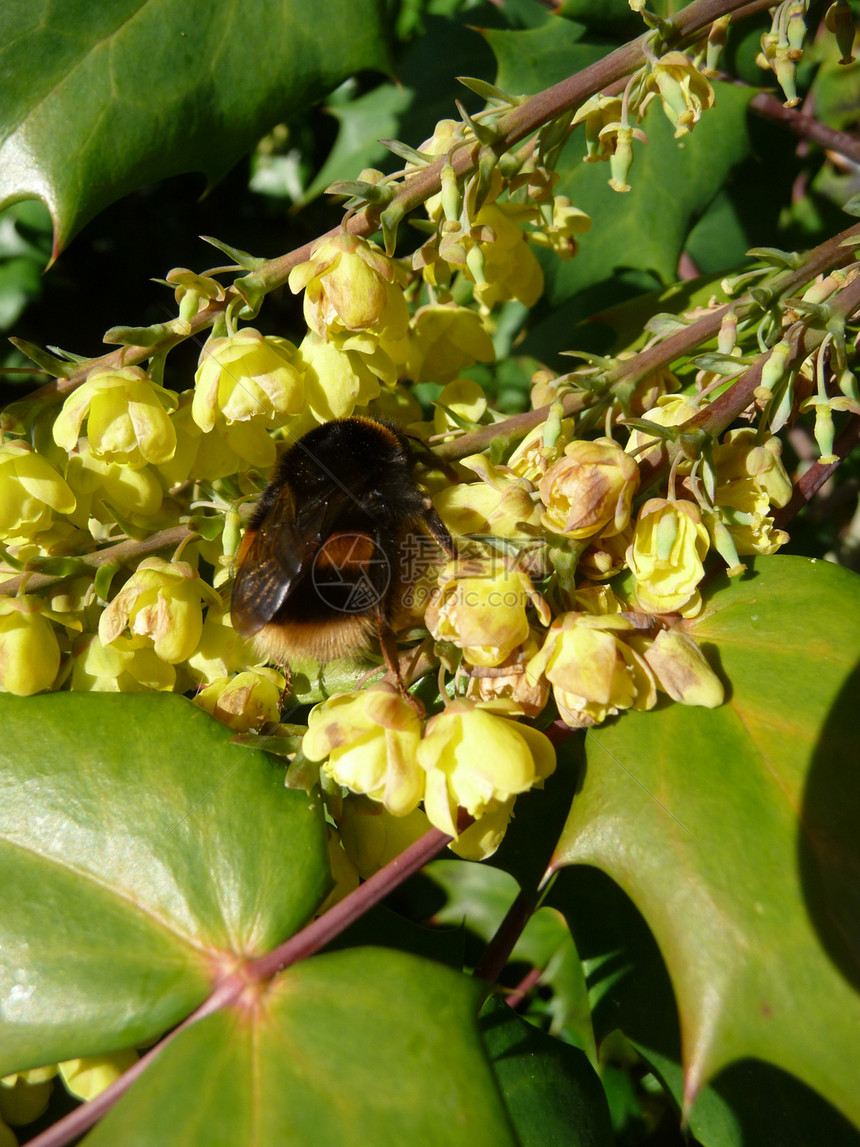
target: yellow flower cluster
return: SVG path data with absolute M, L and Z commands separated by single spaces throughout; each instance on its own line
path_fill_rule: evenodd
M 241 511 L 291 441 L 325 422 L 358 414 L 393 419 L 416 437 L 445 441 L 498 419 L 482 386 L 461 372 L 494 359 L 492 311 L 511 299 L 531 307 L 544 289 L 543 258 L 571 258 L 591 220 L 552 190 L 557 177 L 536 158 L 517 160 L 516 171 L 457 179 L 451 160 L 464 139 L 462 126 L 445 120 L 421 153 L 446 157 L 441 193 L 426 203 L 430 239 L 407 261 L 346 230 L 318 242 L 288 276 L 289 289 L 301 295 L 307 331 L 295 341 L 236 325 L 236 311 L 228 309 L 201 353 L 192 388 L 162 386 L 163 356 L 150 367 L 95 365 L 48 422 L 22 428 L 0 444 L 0 539 L 7 592 L 0 585 L 0 690 L 24 696 L 52 688 L 85 691 L 179 691 L 244 736 L 277 725 L 288 677 L 285 665 L 269 666 L 231 627 L 227 585 L 241 539 Z M 651 709 L 660 690 L 681 704 L 719 705 L 723 687 L 683 625 L 700 610 L 706 555 L 715 549 L 737 573 L 741 555 L 773 552 L 785 539 L 771 515 L 791 494 L 776 440 L 749 428 L 727 433 L 704 460 L 671 449 L 671 435 L 699 409 L 699 399 L 666 392 L 679 386 L 674 378 L 645 379 L 622 403 L 645 421 L 629 432 L 618 422 L 622 399 L 610 396 L 601 433 L 562 416 L 560 382 L 543 372 L 533 388 L 533 401 L 551 404 L 544 420 L 513 448 L 504 442 L 460 460 L 459 481 L 431 485 L 433 509 L 457 541 L 457 560 L 429 565 L 397 608 L 399 628 L 421 627 L 430 664 L 441 671 L 439 708 L 427 719 L 398 690 L 384 685 L 330 698 L 310 712 L 300 752 L 319 766 L 356 880 L 412 833 L 432 825 L 455 838 L 460 855 L 486 857 L 501 841 L 517 796 L 543 783 L 556 766 L 551 742 L 529 723 L 553 702 L 562 722 L 578 729 L 630 708 Z M 679 52 L 651 64 L 639 96 L 659 96 L 679 135 L 690 130 L 714 97 L 709 85 Z M 573 118 L 585 125 L 590 159 L 607 158 L 623 182 L 631 138 L 629 95 L 593 98 Z M 169 277 L 182 310 L 224 296 L 220 283 L 180 269 Z M 673 455 L 669 488 L 642 490 L 641 467 L 659 465 Z M 432 420 L 426 419 L 408 385 L 424 381 L 441 388 Z M 40 583 L 39 563 L 68 558 L 73 573 Z M 605 584 L 625 570 L 625 595 Z

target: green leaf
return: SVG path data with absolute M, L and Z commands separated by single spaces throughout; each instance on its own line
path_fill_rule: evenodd
M 291 968 L 251 997 L 184 1030 L 85 1141 L 88 1147 L 174 1147 L 227 1147 L 253 1143 L 316 1147 L 385 1147 L 413 1143 L 426 1147 L 514 1147 L 515 1141 L 476 1023 L 482 986 L 458 973 L 414 957 L 373 947 L 321 955 Z
M 586 773 L 558 847 L 555 864 L 586 863 L 601 867 L 628 893 L 647 920 L 664 955 L 678 1001 L 685 1068 L 685 1105 L 689 1110 L 701 1086 L 724 1066 L 747 1057 L 762 1059 L 796 1075 L 854 1121 L 860 1123 L 860 1099 L 856 1087 L 856 1034 L 860 1027 L 860 902 L 860 857 L 855 838 L 860 776 L 855 766 L 858 725 L 855 666 L 860 645 L 860 577 L 838 566 L 796 557 L 759 558 L 752 575 L 739 581 L 716 580 L 702 616 L 687 626 L 730 683 L 727 703 L 708 712 L 672 704 L 649 714 L 627 714 L 613 725 L 588 732 Z
M 482 1011 L 484 1039 L 493 1057 L 493 1065 L 508 1109 L 517 1131 L 519 1147 L 545 1147 L 549 1144 L 564 1144 L 568 1147 L 611 1147 L 614 1142 L 606 1097 L 596 1073 L 583 1052 L 547 1035 L 520 1017 L 497 996 L 492 996 Z
M 0 1073 L 145 1043 L 172 1026 L 204 999 L 220 975 L 240 958 L 263 954 L 298 929 L 308 919 L 329 885 L 320 802 L 284 788 L 282 767 L 264 753 L 228 744 L 233 732 L 180 696 L 65 694 L 23 699 L 0 695 L 3 742 L 0 758 L 0 1006 L 4 1021 Z
M 511 962 L 523 961 L 541 971 L 541 982 L 554 993 L 547 1007 L 553 1035 L 562 1036 L 583 1050 L 593 1062 L 597 1062 L 595 1041 L 583 969 L 567 924 L 559 911 L 542 906 L 528 921 L 511 954 Z M 447 903 L 432 916 L 438 923 L 465 927 L 479 936 L 484 945 L 491 940 L 515 899 L 517 892 L 516 882 L 512 876 L 488 865 L 441 859 L 426 865 L 423 873 L 445 890 Z
M 589 39 L 584 25 L 549 14 L 545 14 L 540 26 L 517 31 L 487 29 L 484 34 L 497 60 L 498 70 L 494 85 L 514 96 L 535 94 L 579 71 L 600 59 L 611 45 L 604 40 Z
M 364 69 L 387 70 L 384 6 L 379 0 L 331 0 L 316 6 L 297 0 L 255 5 L 215 0 L 191 14 L 184 0 L 142 3 L 138 0 L 72 0 L 59 6 L 46 0 L 11 0 L 3 5 L 0 26 L 0 62 L 5 94 L 0 121 L 0 206 L 25 198 L 42 198 L 54 220 L 54 257 L 83 225 L 109 203 L 140 185 L 183 172 L 202 171 L 211 186 L 273 125 L 323 96 L 349 75 Z
M 337 92 L 329 103 L 328 110 L 339 122 L 338 136 L 325 162 L 308 187 L 300 202 L 305 204 L 323 192 L 334 181 L 354 179 L 364 167 L 393 171 L 398 166 L 380 139 L 398 139 L 415 147 L 432 135 L 437 120 L 454 116 L 453 99 L 454 76 L 464 73 L 492 77 L 492 58 L 481 37 L 458 21 L 430 16 L 425 18 L 426 32 L 413 42 L 398 65 L 398 83 L 386 83 L 356 98 L 348 98 L 348 93 Z

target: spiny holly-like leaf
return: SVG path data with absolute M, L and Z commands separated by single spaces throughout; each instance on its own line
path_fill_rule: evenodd
M 320 6 L 289 0 L 274 5 L 215 0 L 192 9 L 182 0 L 70 0 L 59 5 L 48 0 L 6 0 L 0 18 L 0 73 L 4 78 L 0 130 L 0 207 L 24 198 L 42 198 L 54 218 L 54 256 L 85 223 L 109 203 L 142 184 L 184 172 L 202 171 L 211 185 L 273 125 L 328 93 L 347 76 L 363 69 L 388 70 L 383 5 L 379 0 L 329 0 Z
M 232 732 L 179 695 L 66 694 L 23 699 L 0 695 L 0 888 L 0 1013 L 3 1017 L 0 1074 L 70 1058 L 146 1043 L 184 1017 L 239 958 L 263 954 L 298 929 L 318 905 L 329 883 L 320 801 L 283 787 L 283 768 L 264 753 L 229 744 Z
M 209 1017 L 181 1033 L 85 1142 L 91 1147 L 231 1147 L 251 1143 L 352 1147 L 399 1147 L 411 1143 L 425 1147 L 514 1147 L 515 1141 L 476 1022 L 482 986 L 459 973 L 418 958 L 377 948 L 363 948 L 320 956 L 294 966 L 232 1008 Z
M 856 768 L 860 716 L 855 668 L 860 648 L 860 578 L 843 568 L 794 556 L 758 559 L 751 577 L 715 584 L 702 615 L 688 629 L 719 664 L 730 689 L 724 706 L 712 712 L 672 705 L 649 714 L 628 714 L 614 724 L 588 733 L 586 772 L 553 863 L 588 863 L 604 869 L 626 891 L 643 914 L 661 947 L 678 1001 L 686 1076 L 685 1101 L 689 1108 L 702 1084 L 729 1063 L 752 1056 L 790 1071 L 860 1124 L 860 1097 L 856 1085 L 856 1044 L 860 1021 L 860 852 L 857 847 L 856 811 L 860 804 L 860 771 Z

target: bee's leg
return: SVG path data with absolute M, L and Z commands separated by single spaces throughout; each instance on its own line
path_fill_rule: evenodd
M 389 675 L 393 677 L 396 686 L 402 697 L 416 712 L 420 717 L 424 717 L 425 713 L 421 702 L 408 691 L 402 675 L 395 635 L 384 615 L 380 612 L 376 616 L 377 628 L 377 634 L 381 650 Z
M 279 710 L 282 712 L 285 706 L 286 698 L 290 695 L 292 683 L 291 667 L 287 662 L 280 666 L 284 676 L 284 686 L 281 692 L 279 700 Z

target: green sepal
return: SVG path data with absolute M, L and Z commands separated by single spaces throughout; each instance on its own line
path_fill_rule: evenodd
M 519 105 L 522 101 L 522 97 L 515 97 L 510 95 L 494 85 L 480 79 L 473 77 L 460 76 L 456 78 L 457 82 L 466 87 L 477 95 L 489 102 L 494 102 L 500 105 L 511 107 Z
M 122 345 L 148 347 L 155 346 L 166 339 L 177 338 L 187 338 L 191 332 L 191 328 L 186 320 L 178 318 L 162 323 L 158 323 L 143 327 L 117 326 L 109 329 L 103 337 L 103 342 L 108 345 Z
M 200 238 L 205 242 L 226 254 L 240 267 L 248 271 L 257 270 L 266 264 L 265 258 L 256 257 L 240 249 L 235 248 L 211 236 L 201 235 Z
M 749 257 L 758 259 L 775 267 L 796 270 L 803 266 L 806 257 L 796 252 L 786 252 L 774 247 L 756 247 L 749 249 L 746 253 Z
M 109 596 L 112 580 L 121 567 L 121 563 L 108 561 L 98 567 L 95 574 L 94 583 L 95 592 L 102 601 L 107 601 Z
M 418 167 L 424 167 L 435 161 L 438 157 L 420 151 L 398 140 L 390 139 L 379 139 L 379 143 L 399 158 Z
M 20 338 L 12 337 L 9 341 L 27 357 L 41 368 L 54 377 L 61 378 L 68 378 L 76 372 L 79 364 L 90 360 L 77 358 L 71 359 L 67 352 L 62 352 L 66 356 L 65 360 L 51 354 L 34 344 Z M 50 348 L 55 351 L 59 348 Z

